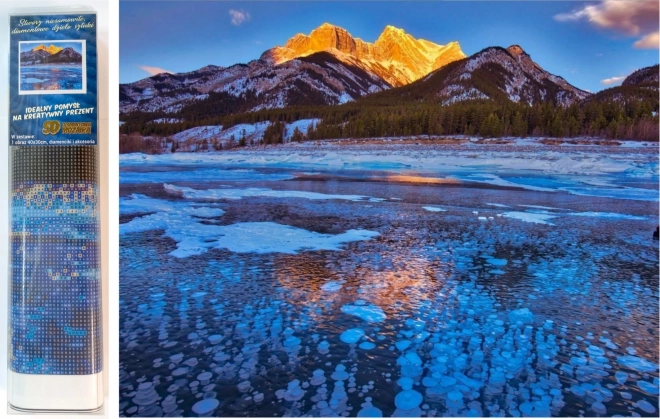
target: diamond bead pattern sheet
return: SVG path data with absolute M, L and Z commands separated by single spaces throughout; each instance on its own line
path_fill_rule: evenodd
M 83 375 L 97 373 L 102 369 L 101 328 L 101 288 L 99 264 L 99 210 L 95 147 L 16 147 L 12 149 L 13 187 L 12 191 L 11 284 L 11 369 L 15 372 L 29 374 Z

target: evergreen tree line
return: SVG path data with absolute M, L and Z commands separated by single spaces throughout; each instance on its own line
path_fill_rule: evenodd
M 330 117 L 325 119 L 306 135 L 310 139 L 337 138 L 354 138 L 423 135 L 476 135 L 488 137 L 512 136 L 519 137 L 531 136 L 562 137 L 594 136 L 615 139 L 659 140 L 658 119 L 648 102 L 632 102 L 624 107 L 614 102 L 603 103 L 594 102 L 566 107 L 555 107 L 550 104 L 528 105 L 512 104 L 500 105 L 486 101 L 459 103 L 448 107 L 430 106 L 425 104 L 403 107 L 366 108 L 355 114 L 342 119 Z
M 652 92 L 648 97 L 620 97 L 616 100 L 592 100 L 566 107 L 545 103 L 534 105 L 484 100 L 465 101 L 446 106 L 428 102 L 391 105 L 379 104 L 362 101 L 336 106 L 313 106 L 266 110 L 225 115 L 176 123 L 155 124 L 148 122 L 155 119 L 173 116 L 154 113 L 134 113 L 125 117 L 120 132 L 127 134 L 137 132 L 145 136 L 167 136 L 199 125 L 222 125 L 225 129 L 241 123 L 251 124 L 267 121 L 279 124 L 271 125 L 263 142 L 267 144 L 275 144 L 282 141 L 284 125 L 301 119 L 318 118 L 323 120 L 306 135 L 307 139 L 339 138 L 354 138 L 419 135 L 475 135 L 491 137 L 508 136 L 536 136 L 559 137 L 595 136 L 613 139 L 629 139 L 659 141 L 657 93 Z

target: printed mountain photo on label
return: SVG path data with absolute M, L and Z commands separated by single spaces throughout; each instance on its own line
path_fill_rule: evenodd
M 20 94 L 41 94 L 84 93 L 86 81 L 85 68 L 85 40 L 71 41 L 61 41 L 25 41 L 19 42 L 20 57 L 19 74 L 20 86 L 19 90 Z
M 119 113 L 120 332 L 119 415 L 123 417 L 533 417 L 657 416 L 659 395 L 658 141 L 659 137 L 658 1 L 605 0 L 580 2 L 294 2 L 121 2 Z

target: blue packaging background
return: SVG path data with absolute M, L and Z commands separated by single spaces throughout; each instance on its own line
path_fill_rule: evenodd
M 98 115 L 97 102 L 97 56 L 96 33 L 96 15 L 88 13 L 78 14 L 30 15 L 10 16 L 10 102 L 9 141 L 12 146 L 16 140 L 12 140 L 12 135 L 34 135 L 34 139 L 46 141 L 54 140 L 58 141 L 66 139 L 74 140 L 90 140 L 97 144 Z M 85 94 L 45 94 L 19 95 L 19 41 L 43 41 L 47 46 L 49 41 L 64 40 L 78 40 L 86 40 L 86 55 L 87 89 Z M 94 28 L 76 30 L 74 23 L 69 30 L 11 34 L 11 31 L 16 28 L 21 19 L 45 21 L 51 19 L 62 19 L 83 16 L 85 20 L 94 22 Z M 78 102 L 81 108 L 95 107 L 94 112 L 86 115 L 63 115 L 59 117 L 17 121 L 13 121 L 12 115 L 25 114 L 25 107 L 30 107 L 62 104 L 72 102 Z M 46 135 L 42 133 L 43 121 L 55 119 L 61 122 L 92 122 L 91 134 L 62 134 L 62 130 L 56 135 Z

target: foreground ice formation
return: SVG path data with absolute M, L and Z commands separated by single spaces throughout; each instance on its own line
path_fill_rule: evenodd
M 304 144 L 287 148 L 290 157 L 266 147 L 261 155 L 239 151 L 207 156 L 144 156 L 147 168 L 122 163 L 136 172 L 147 170 L 143 183 L 135 173 L 122 183 L 120 206 L 120 415 L 142 417 L 218 416 L 273 417 L 442 417 L 657 416 L 659 392 L 658 341 L 658 247 L 649 234 L 657 225 L 657 151 L 601 155 L 592 148 L 538 154 L 533 145 L 503 150 L 494 145 L 482 150 L 493 165 L 485 172 L 472 145 L 440 155 L 438 150 L 392 147 L 377 154 L 371 147 L 323 150 Z M 436 173 L 440 164 L 475 164 L 454 173 Z M 510 161 L 516 166 L 513 173 L 503 172 Z M 149 162 L 167 160 L 163 168 Z M 449 177 L 458 182 L 446 187 Z

